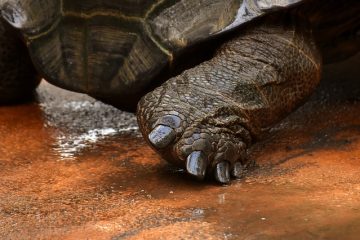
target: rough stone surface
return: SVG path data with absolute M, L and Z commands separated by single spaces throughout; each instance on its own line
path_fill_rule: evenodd
M 356 67 L 360 60 L 358 56 L 352 59 L 352 66 L 347 62 L 338 66 L 330 65 L 325 69 L 324 80 L 318 91 L 307 104 L 271 130 L 272 134 L 253 147 L 250 157 L 258 162 L 258 167 L 245 178 L 234 181 L 228 186 L 222 187 L 213 182 L 197 182 L 183 172 L 168 166 L 147 146 L 138 134 L 134 116 L 117 110 L 87 97 L 59 90 L 45 83 L 40 86 L 38 103 L 34 103 L 0 108 L 0 238 L 5 239 L 317 239 L 357 239 L 360 234 L 360 106 L 359 71 Z

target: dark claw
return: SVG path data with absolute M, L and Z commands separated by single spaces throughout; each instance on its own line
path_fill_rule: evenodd
M 187 157 L 186 168 L 188 173 L 195 176 L 200 179 L 203 179 L 205 176 L 207 165 L 207 163 L 204 154 L 200 151 L 194 151 Z
M 149 141 L 157 148 L 164 148 L 168 146 L 175 138 L 176 136 L 176 132 L 171 128 L 167 126 L 161 125 L 156 126 L 153 130 L 148 136 Z
M 244 174 L 244 169 L 243 165 L 239 162 L 236 162 L 234 165 L 232 172 L 232 175 L 237 178 L 241 178 Z
M 217 164 L 215 170 L 215 177 L 218 182 L 223 183 L 228 183 L 230 180 L 230 173 L 229 175 L 230 166 L 228 162 L 221 162 Z

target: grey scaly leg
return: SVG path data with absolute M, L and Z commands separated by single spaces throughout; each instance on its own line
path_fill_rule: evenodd
M 185 168 L 188 173 L 202 179 L 209 174 L 214 174 L 215 179 L 223 184 L 230 181 L 230 173 L 236 177 L 240 177 L 246 164 L 245 154 L 247 149 L 257 138 L 262 131 L 280 120 L 297 107 L 311 94 L 320 80 L 321 62 L 319 55 L 312 38 L 294 26 L 280 26 L 265 24 L 259 24 L 227 42 L 221 46 L 212 59 L 184 72 L 178 76 L 171 79 L 142 98 L 138 106 L 138 121 L 142 132 L 145 138 L 162 157 L 169 161 Z

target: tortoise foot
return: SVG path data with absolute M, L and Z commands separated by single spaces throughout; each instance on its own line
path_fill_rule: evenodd
M 246 142 L 249 133 L 239 124 L 235 124 L 238 117 L 231 114 L 230 110 L 220 108 L 216 111 L 205 115 L 193 112 L 189 107 L 182 104 L 180 99 L 173 98 L 165 99 L 163 97 L 161 102 L 157 101 L 158 91 L 156 90 L 144 97 L 140 102 L 138 108 L 138 121 L 144 137 L 149 143 L 164 159 L 185 169 L 187 173 L 200 180 L 207 178 L 211 178 L 222 184 L 230 183 L 231 177 L 239 178 L 243 176 L 245 171 L 246 160 L 245 156 L 247 146 Z M 228 120 L 224 120 L 225 116 Z
M 195 123 L 189 126 L 178 140 L 172 147 L 173 155 L 183 161 L 187 172 L 197 178 L 202 179 L 207 175 L 214 177 L 214 179 L 221 183 L 229 183 L 231 175 L 235 177 L 241 177 L 243 172 L 241 170 L 244 164 L 246 148 L 246 144 L 227 128 Z

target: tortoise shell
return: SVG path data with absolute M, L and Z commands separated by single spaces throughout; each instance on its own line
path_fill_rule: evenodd
M 137 92 L 141 93 L 151 81 L 188 47 L 214 36 L 235 28 L 243 23 L 260 16 L 269 11 L 289 6 L 301 2 L 299 0 L 161 0 L 22 0 L 4 0 L 1 4 L 2 16 L 12 25 L 21 31 L 28 47 L 34 64 L 49 82 L 61 87 L 75 91 L 87 93 L 93 96 L 129 96 Z

